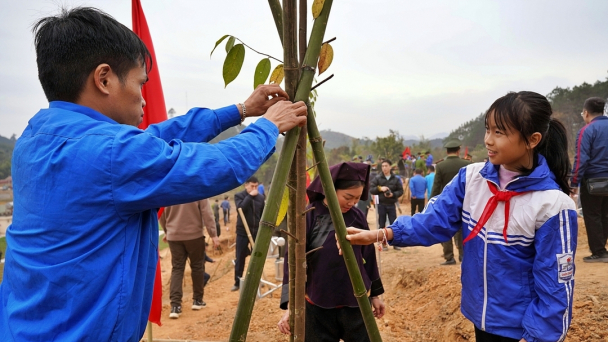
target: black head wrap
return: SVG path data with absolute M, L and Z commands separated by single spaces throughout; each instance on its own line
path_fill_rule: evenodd
M 364 182 L 364 188 L 361 196 L 361 200 L 367 200 L 369 195 L 369 183 L 370 165 L 365 163 L 342 162 L 344 163 L 337 164 L 330 167 L 330 172 L 334 185 L 339 180 L 359 181 Z M 306 192 L 310 202 L 321 200 L 325 197 L 321 182 L 320 177 L 316 177 L 307 188 Z

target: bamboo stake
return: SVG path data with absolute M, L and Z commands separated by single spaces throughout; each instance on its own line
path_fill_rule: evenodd
M 309 139 L 315 159 L 319 164 L 317 168 L 328 204 L 328 206 L 335 230 L 336 237 L 340 244 L 350 279 L 353 286 L 353 290 L 359 306 L 371 341 L 376 342 L 382 341 L 371 307 L 370 302 L 367 296 L 367 292 L 351 245 L 346 238 L 346 228 L 333 183 L 325 155 L 319 131 L 316 123 L 316 119 L 312 113 L 310 106 L 307 120 L 307 124 Z
M 289 270 L 289 296 L 288 309 L 290 314 L 289 319 L 289 324 L 292 332 L 289 337 L 291 342 L 298 341 L 298 334 L 295 327 L 302 324 L 296 324 L 296 294 L 295 290 L 297 282 L 296 259 L 295 253 L 296 247 L 295 237 L 297 229 L 297 209 L 296 205 L 297 199 L 297 170 L 296 165 L 297 155 L 294 155 L 288 177 L 289 198 L 288 219 L 288 230 L 290 234 L 288 238 L 288 258 L 287 258 Z M 283 0 L 283 26 L 282 28 L 283 38 L 285 82 L 285 90 L 290 98 L 294 98 L 298 80 L 299 73 L 297 55 L 297 40 L 296 23 L 297 10 L 296 6 L 297 0 Z M 300 134 L 305 130 L 301 130 Z
M 283 13 L 280 2 L 279 0 L 268 0 L 269 5 L 278 31 L 281 44 L 283 44 Z
M 244 214 L 242 208 L 237 208 L 237 210 L 240 216 L 247 234 L 249 242 L 251 246 L 252 251 L 253 250 L 255 243 L 253 239 L 252 235 Z M 264 270 L 262 270 L 262 278 L 260 279 L 267 280 Z
M 245 283 L 241 291 L 237 311 L 233 323 L 229 342 L 245 342 L 257 291 L 257 284 L 260 280 L 272 234 L 277 218 L 290 164 L 293 160 L 300 128 L 296 127 L 286 134 L 283 147 L 277 164 L 268 196 L 268 200 L 262 216 L 255 246 L 252 253 L 246 275 Z M 322 12 L 316 20 L 311 31 L 311 35 L 303 65 L 302 75 L 299 82 L 294 101 L 307 101 L 310 91 L 315 72 L 315 66 L 318 60 L 333 0 L 326 0 Z
M 307 131 L 303 129 L 300 133 L 297 146 L 295 160 L 294 162 L 296 171 L 296 193 L 294 206 L 296 214 L 295 222 L 296 224 L 296 235 L 294 263 L 295 263 L 295 300 L 294 304 L 295 308 L 294 326 L 292 331 L 296 342 L 305 341 L 305 312 L 306 306 L 305 296 L 306 274 L 306 216 L 301 214 L 306 210 L 306 163 Z M 307 45 L 306 32 L 307 0 L 300 0 L 299 13 L 299 23 L 298 36 L 300 63 L 298 63 L 296 57 L 296 65 L 303 64 L 306 52 Z M 294 14 L 293 20 L 294 22 L 293 26 L 295 31 L 296 18 Z

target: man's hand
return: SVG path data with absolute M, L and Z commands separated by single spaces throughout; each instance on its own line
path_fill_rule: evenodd
M 213 245 L 215 249 L 216 247 L 216 249 L 220 246 L 220 242 L 218 237 L 212 237 Z
M 385 196 L 386 198 L 390 198 L 393 197 L 393 193 L 392 192 L 387 195 L 386 193 Z
M 280 132 L 285 132 L 297 126 L 303 127 L 306 123 L 307 108 L 304 102 L 301 101 L 294 103 L 287 101 L 280 101 L 268 109 L 264 117 L 276 125 Z
M 246 108 L 246 117 L 257 117 L 265 114 L 270 107 L 280 101 L 288 100 L 289 98 L 287 93 L 276 84 L 270 85 L 259 85 L 244 103 Z M 238 109 L 242 112 L 242 108 Z
M 389 190 L 390 189 L 386 186 L 381 186 L 380 189 L 381 192 L 385 192 Z
M 290 334 L 289 317 L 289 310 L 286 310 L 285 312 L 278 323 L 278 327 L 281 333 L 286 334 Z
M 251 196 L 255 196 L 258 195 L 258 184 L 256 183 L 248 183 L 245 185 L 245 189 L 247 193 Z

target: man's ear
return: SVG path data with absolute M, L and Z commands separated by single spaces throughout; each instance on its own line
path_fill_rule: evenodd
M 97 66 L 93 73 L 93 77 L 95 88 L 101 92 L 106 95 L 110 94 L 109 88 L 110 88 L 111 77 L 113 74 L 111 67 L 108 64 L 104 63 Z

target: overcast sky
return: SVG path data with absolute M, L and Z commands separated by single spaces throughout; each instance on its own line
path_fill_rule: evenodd
M 511 0 L 499 1 L 379 1 L 334 1 L 325 38 L 338 37 L 333 44 L 335 55 L 333 64 L 321 78 L 334 73 L 335 77 L 320 88 L 316 107 L 320 129 L 330 129 L 358 137 L 386 136 L 389 129 L 396 129 L 402 134 L 430 137 L 441 132 L 448 132 L 482 112 L 496 99 L 509 91 L 530 90 L 545 95 L 557 86 L 566 87 L 603 80 L 608 76 L 607 19 L 608 1 Z M 256 49 L 282 59 L 282 51 L 267 0 L 192 1 L 188 0 L 141 0 L 150 27 L 164 90 L 167 107 L 182 113 L 195 106 L 214 108 L 244 101 L 253 89 L 253 70 L 262 57 L 248 49 L 243 68 L 238 78 L 225 89 L 221 74 L 226 50 L 218 48 L 210 60 L 209 54 L 217 39 L 226 34 L 233 34 Z M 0 135 L 7 137 L 14 133 L 19 136 L 33 115 L 48 105 L 38 81 L 31 27 L 37 18 L 57 13 L 59 6 L 93 6 L 102 9 L 131 28 L 131 0 L 22 0 L 0 0 Z

